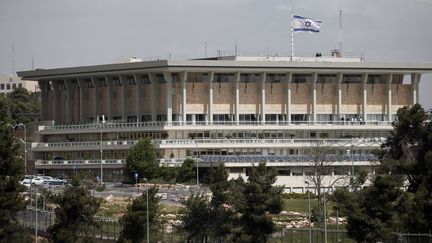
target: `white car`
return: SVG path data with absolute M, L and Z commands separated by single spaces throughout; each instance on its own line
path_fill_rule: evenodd
M 44 181 L 44 178 L 41 176 L 37 176 L 33 178 L 31 182 L 31 186 L 32 185 L 40 186 L 43 185 Z
M 29 175 L 25 175 L 24 179 L 18 183 L 22 184 L 20 185 L 26 185 L 24 186 L 30 187 L 31 184 L 34 177 L 35 176 Z

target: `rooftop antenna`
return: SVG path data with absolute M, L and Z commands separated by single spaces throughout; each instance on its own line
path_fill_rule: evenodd
M 31 65 L 32 70 L 34 70 L 34 57 L 32 54 Z
M 13 43 L 12 46 L 12 74 L 15 74 L 15 47 Z
M 342 55 L 342 10 L 340 10 L 339 13 L 339 54 Z
M 235 57 L 237 57 L 238 53 L 237 40 L 236 38 L 235 40 Z
M 204 53 L 205 51 L 204 56 L 206 59 L 207 55 L 207 40 L 205 40 L 204 43 Z

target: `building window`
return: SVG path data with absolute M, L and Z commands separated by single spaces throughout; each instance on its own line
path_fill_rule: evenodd
M 215 73 L 214 81 L 217 82 L 221 83 L 224 82 L 229 82 L 231 78 L 232 75 L 230 74 L 221 73 L 217 73 L 216 75 Z
M 318 75 L 317 79 L 317 83 L 336 83 L 336 75 Z
M 19 83 L 18 86 L 20 88 L 22 88 L 22 83 Z
M 1 84 L 0 87 L 1 90 L 4 90 L 5 89 L 5 85 L 3 84 Z
M 7 90 L 10 90 L 11 88 L 10 84 L 7 84 L 6 87 Z
M 268 74 L 267 77 L 267 81 L 271 83 L 281 83 L 282 79 L 286 76 L 282 74 Z
M 361 75 L 344 75 L 343 78 L 343 82 L 346 83 L 360 83 L 362 82 L 362 78 Z
M 240 82 L 247 83 L 253 83 L 257 82 L 259 78 L 259 74 L 241 74 L 240 77 Z
M 310 79 L 310 75 L 298 74 L 294 74 L 292 78 L 293 79 L 292 82 L 295 83 L 306 83 L 308 79 L 309 77 Z

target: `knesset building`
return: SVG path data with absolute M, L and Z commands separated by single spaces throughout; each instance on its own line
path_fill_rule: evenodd
M 39 140 L 32 143 L 31 149 L 37 171 L 52 174 L 71 174 L 79 170 L 88 170 L 98 177 L 102 168 L 104 181 L 118 181 L 123 178 L 122 171 L 128 151 L 141 137 L 152 137 L 161 165 L 167 166 L 179 165 L 187 158 L 197 159 L 199 167 L 210 167 L 224 162 L 230 177 L 247 176 L 250 167 L 263 161 L 278 171 L 277 185 L 284 185 L 287 191 L 302 192 L 308 186 L 304 180 L 314 174 L 314 165 L 317 160 L 327 160 L 324 185 L 336 187 L 346 185 L 351 174 L 361 168 L 373 173 L 378 159 L 374 153 L 393 129 L 391 124 L 398 109 L 404 106 L 411 106 L 419 101 L 419 84 L 422 74 L 432 72 L 432 65 L 423 63 L 375 63 L 363 61 L 359 58 L 327 57 L 295 58 L 230 56 L 187 60 L 161 60 L 49 69 L 41 69 L 17 72 L 22 79 L 37 80 L 41 91 L 41 123 L 37 130 Z M 337 183 L 330 183 L 342 177 Z

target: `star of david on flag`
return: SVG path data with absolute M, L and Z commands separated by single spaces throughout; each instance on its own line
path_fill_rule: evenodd
M 313 32 L 311 33 L 319 32 L 319 31 L 322 21 L 313 20 L 309 18 L 300 16 L 298 15 L 293 15 L 293 28 L 294 32 Z

